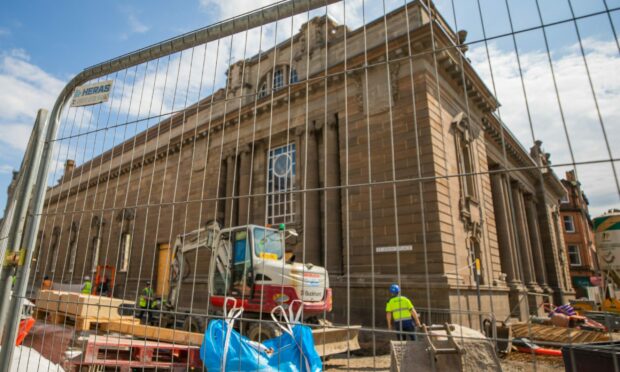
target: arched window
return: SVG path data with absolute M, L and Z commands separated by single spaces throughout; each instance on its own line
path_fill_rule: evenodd
M 267 83 L 266 81 L 261 84 L 261 85 L 258 92 L 258 98 L 262 98 L 266 96 L 267 94 Z
M 291 68 L 290 72 L 289 83 L 290 84 L 292 84 L 298 82 L 298 76 L 297 72 L 295 68 Z
M 268 204 L 267 211 L 268 223 L 274 224 L 281 223 L 290 223 L 294 222 L 295 212 L 294 191 L 296 188 L 295 176 L 296 176 L 296 143 L 289 143 L 289 144 L 268 150 L 268 172 L 267 176 Z
M 276 69 L 274 73 L 273 82 L 273 91 L 281 89 L 284 85 L 283 69 L 281 67 L 277 69 Z

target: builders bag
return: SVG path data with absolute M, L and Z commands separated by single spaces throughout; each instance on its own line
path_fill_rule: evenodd
M 288 318 L 282 308 L 275 308 L 271 315 L 284 332 L 281 336 L 260 343 L 251 341 L 233 329 L 234 322 L 243 312 L 243 308 L 234 308 L 228 313 L 227 320 L 213 320 L 209 322 L 200 351 L 200 356 L 208 372 L 257 371 L 272 372 L 270 371 L 315 372 L 323 371 L 321 360 L 315 349 L 312 333 L 309 327 L 293 323 L 289 319 L 298 320 L 298 316 Z M 281 323 L 275 318 L 275 311 L 282 311 L 285 322 Z M 301 305 L 298 313 L 301 313 Z

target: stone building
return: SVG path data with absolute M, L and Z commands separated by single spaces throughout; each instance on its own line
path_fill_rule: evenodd
M 592 221 L 589 214 L 588 207 L 589 203 L 585 194 L 581 188 L 581 183 L 576 179 L 575 170 L 566 172 L 566 178 L 561 180 L 566 190 L 560 201 L 560 210 L 563 227 L 563 232 L 566 249 L 567 259 L 570 269 L 570 273 L 573 286 L 576 292 L 577 297 L 589 297 L 588 292 L 588 288 L 595 288 L 592 279 L 596 279 L 598 268 Z
M 558 201 L 565 190 L 553 172 L 539 142 L 527 151 L 494 113 L 499 104 L 464 56 L 463 33 L 456 34 L 432 7 L 432 13 L 418 1 L 371 22 L 353 31 L 327 17 L 312 18 L 290 39 L 254 57 L 230 64 L 225 88 L 81 165 L 69 164 L 60 183 L 48 191 L 37 275 L 53 275 L 56 281 L 78 283 L 85 273 L 96 273 L 97 266 L 109 265 L 115 269 L 114 296 L 133 298 L 146 278 L 156 281 L 159 293 L 165 288 L 167 251 L 177 234 L 199 228 L 212 219 L 221 219 L 225 225 L 283 223 L 296 228 L 300 236 L 289 242 L 298 260 L 327 266 L 334 295 L 334 311 L 330 316 L 336 321 L 382 326 L 389 284 L 398 280 L 420 311 L 476 325 L 478 315 L 458 315 L 480 310 L 498 317 L 525 317 L 547 298 L 563 304 L 573 293 L 564 256 Z M 186 279 L 182 292 L 182 305 L 206 309 L 209 253 L 201 252 L 190 259 L 197 271 Z M 473 262 L 479 258 L 481 271 L 478 296 Z

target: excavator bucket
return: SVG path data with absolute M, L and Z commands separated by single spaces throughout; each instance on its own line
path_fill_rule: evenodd
M 316 350 L 320 356 L 328 356 L 356 350 L 360 349 L 358 337 L 361 326 L 349 326 L 351 327 L 341 328 L 333 327 L 317 328 L 312 330 Z

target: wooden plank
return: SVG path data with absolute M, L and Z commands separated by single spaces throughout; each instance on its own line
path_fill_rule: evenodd
M 71 314 L 76 316 L 103 319 L 119 319 L 122 317 L 118 312 L 118 308 L 123 304 L 133 305 L 134 302 L 114 298 L 67 292 L 60 292 L 60 303 L 58 310 L 67 314 Z
M 100 330 L 110 332 L 115 332 L 111 330 L 110 330 L 109 326 L 111 323 L 115 323 L 136 324 L 140 325 L 140 319 L 129 316 L 124 316 L 120 318 L 112 320 L 108 320 L 104 322 L 102 322 L 99 328 Z
M 513 336 L 516 338 L 519 337 L 525 337 L 535 341 L 542 341 L 566 344 L 572 343 L 577 344 L 593 342 L 609 341 L 609 334 L 607 333 L 598 332 L 583 330 L 572 328 L 565 328 L 545 325 L 535 324 L 520 323 L 512 325 Z
M 37 307 L 42 310 L 53 311 L 57 311 L 59 307 L 61 291 L 48 290 L 40 289 L 36 297 L 34 303 L 35 301 Z
M 166 328 L 151 326 L 119 321 L 110 321 L 107 325 L 107 331 L 130 335 L 151 340 L 188 345 L 201 346 L 204 336 L 203 334 L 170 329 Z

